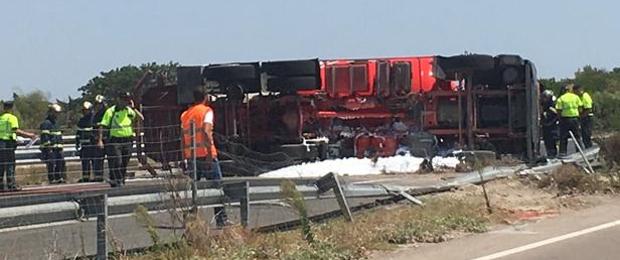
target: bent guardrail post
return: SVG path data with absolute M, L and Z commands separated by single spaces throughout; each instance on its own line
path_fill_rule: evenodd
M 84 217 L 88 218 L 91 217 L 96 217 L 96 260 L 108 260 L 108 251 L 107 222 L 108 212 L 107 195 L 106 191 L 101 193 L 78 196 L 77 201 L 79 203 L 80 209 Z
M 248 181 L 244 181 L 246 182 L 241 182 L 228 184 L 224 184 L 223 188 L 224 194 L 228 199 L 235 201 L 239 200 L 240 206 L 240 219 L 241 225 L 245 228 L 249 227 L 250 204 L 250 185 Z
M 345 197 L 341 186 L 338 177 L 333 173 L 329 173 L 319 179 L 315 183 L 318 189 L 318 194 L 325 193 L 331 189 L 334 193 L 337 201 L 340 207 L 342 213 L 346 220 L 350 222 L 353 221 L 352 214 L 349 206 Z

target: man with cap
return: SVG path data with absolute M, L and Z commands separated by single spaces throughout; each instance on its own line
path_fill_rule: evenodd
M 77 125 L 76 140 L 76 148 L 80 156 L 82 168 L 82 177 L 79 182 L 87 182 L 91 181 L 90 176 L 91 169 L 93 170 L 94 176 L 93 181 L 99 181 L 103 180 L 103 163 L 104 162 L 97 160 L 104 155 L 98 153 L 102 150 L 97 147 L 95 129 L 96 124 L 94 120 L 93 104 L 88 101 L 84 101 L 82 105 L 82 116 L 79 120 Z
M 13 101 L 3 101 L 3 110 L 0 116 L 0 190 L 14 191 L 19 189 L 15 181 L 15 150 L 17 146 L 17 136 L 33 139 L 35 139 L 37 135 L 19 129 L 19 120 L 13 113 Z M 5 188 L 4 176 L 6 172 L 7 185 Z
M 103 137 L 104 128 L 109 130 L 109 138 L 106 152 L 108 156 L 110 175 L 110 185 L 113 187 L 119 187 L 124 184 L 127 171 L 127 166 L 130 159 L 135 133 L 133 128 L 133 124 L 137 117 L 143 120 L 143 116 L 138 110 L 134 109 L 134 104 L 129 93 L 121 93 L 118 97 L 115 105 L 107 109 L 100 123 L 98 146 L 104 148 Z
M 561 90 L 562 94 L 557 100 L 555 106 L 557 112 L 560 116 L 560 135 L 559 156 L 565 156 L 567 152 L 567 144 L 570 136 L 569 132 L 572 132 L 577 142 L 580 142 L 580 123 L 579 118 L 583 108 L 583 105 L 580 98 L 572 92 L 572 86 L 563 86 Z
M 41 144 L 40 146 L 42 159 L 46 163 L 48 174 L 48 182 L 51 184 L 65 183 L 65 161 L 63 153 L 63 148 L 62 131 L 57 120 L 59 115 L 62 110 L 61 106 L 57 104 L 51 104 L 49 107 L 48 114 L 45 120 L 40 124 L 41 136 Z
M 574 85 L 574 93 L 580 97 L 583 105 L 583 110 L 580 117 L 581 134 L 583 142 L 585 148 L 589 148 L 592 147 L 591 134 L 592 136 L 592 119 L 594 115 L 592 110 L 593 104 L 592 98 L 588 93 L 584 91 L 582 85 Z

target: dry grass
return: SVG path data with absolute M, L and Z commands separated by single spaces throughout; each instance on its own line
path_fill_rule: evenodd
M 538 188 L 550 189 L 548 188 L 557 189 L 558 195 L 584 194 L 615 193 L 620 191 L 620 183 L 618 179 L 618 173 L 615 171 L 604 171 L 604 173 L 596 174 L 586 174 L 583 169 L 581 169 L 573 165 L 563 165 L 562 167 L 548 175 L 541 178 L 538 182 Z
M 594 184 L 590 183 L 588 178 L 581 175 L 578 168 L 567 168 L 559 172 L 555 178 L 553 184 L 541 189 L 523 179 L 506 179 L 488 183 L 487 189 L 494 208 L 493 214 L 486 213 L 482 187 L 473 185 L 464 187 L 456 191 L 436 195 L 425 199 L 426 206 L 419 207 L 404 203 L 370 210 L 356 215 L 353 223 L 338 219 L 320 224 L 311 224 L 314 239 L 310 241 L 304 240 L 304 235 L 297 230 L 285 232 L 265 233 L 250 232 L 238 226 L 231 227 L 218 234 L 211 230 L 207 222 L 198 217 L 187 222 L 184 239 L 176 243 L 152 249 L 137 255 L 123 257 L 134 259 L 354 259 L 365 258 L 373 252 L 392 249 L 400 244 L 415 243 L 435 243 L 449 240 L 467 233 L 485 232 L 490 225 L 499 224 L 511 224 L 522 221 L 529 221 L 533 218 L 555 216 L 561 208 L 585 204 L 579 196 L 557 196 L 558 190 L 576 186 L 579 190 L 591 191 Z
M 397 244 L 416 242 L 439 242 L 447 240 L 463 232 L 485 232 L 488 220 L 481 209 L 484 205 L 478 201 L 438 197 L 428 200 L 424 208 L 407 205 L 397 205 L 390 209 L 376 209 L 356 216 L 355 222 L 350 223 L 342 219 L 312 226 L 315 239 L 311 242 L 306 241 L 297 231 L 264 234 L 249 232 L 240 227 L 225 228 L 220 234 L 213 234 L 204 220 L 198 218 L 188 223 L 184 240 L 171 246 L 154 248 L 144 255 L 130 257 L 137 259 L 356 259 L 366 257 L 372 250 L 385 250 Z

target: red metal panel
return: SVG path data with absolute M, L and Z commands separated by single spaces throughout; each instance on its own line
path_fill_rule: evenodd
M 433 58 L 431 57 L 425 57 L 423 58 L 419 58 L 419 62 L 420 66 L 419 68 L 420 86 L 420 90 L 425 93 L 431 91 L 434 87 L 437 80 L 436 79 L 433 74 Z

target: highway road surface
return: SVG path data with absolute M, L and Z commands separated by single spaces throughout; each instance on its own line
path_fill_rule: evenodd
M 579 259 L 620 259 L 620 200 L 616 198 L 604 199 L 603 203 L 595 207 L 583 210 L 562 212 L 558 217 L 542 220 L 535 223 L 523 224 L 516 226 L 500 227 L 487 233 L 473 235 L 438 244 L 428 244 L 415 248 L 410 247 L 401 249 L 395 252 L 378 253 L 374 259 L 391 259 L 395 260 L 414 259 L 464 259 L 487 260 L 497 259 L 506 260 L 529 259 L 543 259 L 547 260 L 556 259 L 566 260 Z

